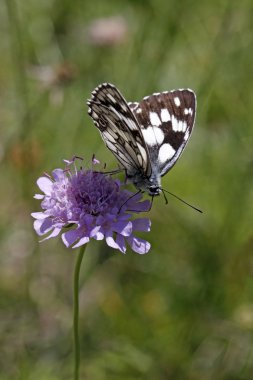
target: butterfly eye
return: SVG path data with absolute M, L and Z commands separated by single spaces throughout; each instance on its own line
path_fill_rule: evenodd
M 149 194 L 152 195 L 159 195 L 159 194 L 161 191 L 160 187 L 156 185 L 152 185 L 154 186 L 150 186 L 149 189 Z

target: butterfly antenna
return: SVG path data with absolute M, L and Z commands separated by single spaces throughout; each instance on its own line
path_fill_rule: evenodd
M 162 189 L 163 194 L 165 198 L 166 204 L 168 203 L 167 199 L 164 193 L 165 192 L 171 195 L 183 203 L 195 210 L 201 213 L 203 213 L 203 211 L 196 207 L 183 200 L 183 199 L 172 193 L 166 190 Z

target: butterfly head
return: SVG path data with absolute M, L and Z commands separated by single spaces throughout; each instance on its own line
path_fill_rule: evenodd
M 158 196 L 160 194 L 161 190 L 160 186 L 156 185 L 150 185 L 148 189 L 148 192 L 150 196 Z
M 129 180 L 134 184 L 137 189 L 147 192 L 150 196 L 158 196 L 161 192 L 161 183 L 160 176 L 152 176 L 149 178 L 144 176 L 144 175 L 137 174 L 132 177 L 127 176 Z

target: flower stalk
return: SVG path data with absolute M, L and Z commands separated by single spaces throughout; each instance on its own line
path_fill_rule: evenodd
M 83 245 L 80 250 L 76 259 L 73 282 L 73 328 L 74 350 L 74 380 L 79 380 L 80 357 L 80 351 L 79 328 L 79 285 L 80 271 L 81 265 L 85 251 L 87 245 Z

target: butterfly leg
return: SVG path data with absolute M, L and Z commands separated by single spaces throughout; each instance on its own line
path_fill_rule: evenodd
M 165 203 L 167 206 L 168 202 L 167 198 L 163 189 L 161 189 L 165 200 Z
M 108 175 L 106 174 L 111 175 L 112 175 L 120 173 L 126 170 L 122 168 L 118 168 L 120 169 L 111 170 L 111 171 L 102 172 L 102 173 Z
M 138 190 L 138 191 L 128 198 L 121 206 L 118 212 L 118 214 L 119 214 L 123 206 L 131 199 L 142 192 L 142 190 Z M 134 210 L 127 210 L 130 211 L 136 211 Z

